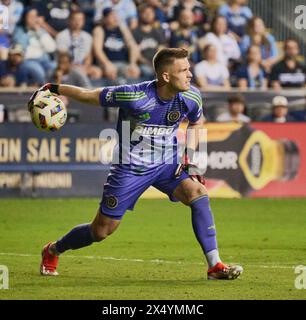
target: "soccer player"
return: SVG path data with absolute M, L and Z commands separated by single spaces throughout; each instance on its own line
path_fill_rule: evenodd
M 202 248 L 208 264 L 207 279 L 236 279 L 243 270 L 241 266 L 224 264 L 220 259 L 217 245 L 215 225 L 209 202 L 206 188 L 203 184 L 203 176 L 190 176 L 186 171 L 187 163 L 179 164 L 175 160 L 170 163 L 169 159 L 177 160 L 177 149 L 176 132 L 180 122 L 185 118 L 189 120 L 188 128 L 199 132 L 203 127 L 202 99 L 199 91 L 190 84 L 192 76 L 189 63 L 187 50 L 176 48 L 165 48 L 157 52 L 153 59 L 153 66 L 156 73 L 156 80 L 143 82 L 138 84 L 107 87 L 91 90 L 68 85 L 47 84 L 34 93 L 30 100 L 29 106 L 39 91 L 48 90 L 53 93 L 69 97 L 84 103 L 99 105 L 106 107 L 119 107 L 119 117 L 117 129 L 121 133 L 123 121 L 129 121 L 131 137 L 137 132 L 138 141 L 134 137 L 127 146 L 120 134 L 118 146 L 120 157 L 119 163 L 113 163 L 103 190 L 103 197 L 94 220 L 90 223 L 76 226 L 59 240 L 46 244 L 42 252 L 42 259 L 40 270 L 42 275 L 57 275 L 58 256 L 70 249 L 78 249 L 106 239 L 110 235 L 117 229 L 126 210 L 132 210 L 138 198 L 151 185 L 168 195 L 171 201 L 180 201 L 191 208 L 191 217 L 193 229 L 196 237 Z M 167 151 L 157 161 L 149 162 L 152 151 L 165 150 L 170 144 L 175 151 L 171 153 Z M 187 144 L 187 148 L 192 148 L 196 151 L 195 145 L 199 142 L 200 138 L 195 135 Z M 142 146 L 152 143 L 148 148 L 144 148 L 138 153 L 133 151 L 141 142 Z

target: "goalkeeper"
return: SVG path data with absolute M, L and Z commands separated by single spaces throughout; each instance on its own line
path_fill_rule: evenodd
M 191 217 L 193 229 L 196 237 L 201 246 L 208 264 L 207 279 L 235 279 L 242 273 L 242 266 L 224 264 L 220 259 L 217 245 L 215 225 L 202 175 L 196 175 L 202 171 L 189 172 L 187 167 L 197 169 L 198 167 L 193 158 L 192 153 L 197 151 L 200 137 L 199 132 L 203 128 L 202 99 L 199 91 L 190 84 L 192 76 L 188 59 L 188 53 L 185 49 L 171 48 L 165 48 L 157 52 L 153 59 L 153 64 L 156 74 L 156 80 L 144 82 L 139 84 L 108 87 L 90 90 L 68 85 L 47 84 L 34 93 L 29 102 L 30 106 L 38 91 L 49 90 L 53 93 L 69 97 L 84 103 L 109 107 L 119 107 L 119 117 L 117 127 L 119 135 L 118 149 L 119 163 L 113 163 L 103 190 L 103 196 L 95 218 L 91 223 L 76 226 L 59 240 L 46 244 L 42 252 L 42 260 L 40 268 L 41 275 L 58 275 L 57 269 L 59 256 L 68 250 L 81 248 L 103 240 L 109 236 L 117 229 L 126 210 L 132 210 L 137 200 L 148 187 L 153 186 L 169 196 L 170 201 L 180 201 L 191 208 Z M 194 134 L 187 141 L 187 156 L 182 164 L 178 164 L 178 156 L 176 134 L 180 122 L 185 118 L 189 121 L 188 131 L 193 130 Z M 130 126 L 130 143 L 125 143 L 123 128 L 127 120 Z

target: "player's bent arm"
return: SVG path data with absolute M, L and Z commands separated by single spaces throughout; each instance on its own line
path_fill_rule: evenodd
M 203 115 L 201 115 L 201 117 L 195 122 L 189 122 L 187 128 L 187 130 L 194 130 L 194 132 L 193 133 L 188 135 L 186 146 L 187 149 L 196 150 L 198 149 L 199 142 L 204 142 L 204 138 L 200 129 L 204 129 L 204 123 L 205 121 Z
M 191 135 L 188 131 L 187 138 L 187 144 L 186 142 L 187 154 L 186 153 L 187 164 L 192 164 L 193 168 L 191 172 L 188 171 L 194 181 L 195 177 L 202 185 L 205 185 L 205 180 L 202 175 L 204 174 L 206 169 L 205 162 L 205 153 L 206 149 L 202 147 L 201 143 L 206 143 L 206 138 L 202 131 L 204 122 L 204 118 L 202 114 L 201 117 L 195 122 L 189 122 L 187 129 L 193 131 Z
M 62 84 L 58 86 L 58 93 L 61 95 L 74 99 L 78 101 L 86 104 L 90 104 L 99 106 L 100 104 L 100 94 L 103 89 L 103 88 L 92 89 L 88 89 L 80 87 L 69 85 Z

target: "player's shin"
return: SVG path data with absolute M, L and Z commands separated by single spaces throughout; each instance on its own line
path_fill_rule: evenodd
M 193 200 L 190 205 L 192 212 L 192 224 L 195 235 L 197 239 L 201 246 L 206 258 L 209 267 L 215 266 L 220 261 L 219 253 L 217 247 L 216 234 L 216 230 L 213 217 L 209 203 L 209 199 L 207 195 L 203 195 Z
M 85 224 L 79 225 L 75 227 L 69 232 L 59 240 L 57 241 L 53 247 L 54 251 L 53 253 L 58 254 L 60 254 L 70 249 L 77 249 L 91 245 L 92 243 L 96 241 L 93 233 L 91 228 L 91 224 L 87 223 L 89 224 Z

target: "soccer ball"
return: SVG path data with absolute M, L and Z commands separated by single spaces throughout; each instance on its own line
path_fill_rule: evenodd
M 31 119 L 35 126 L 39 129 L 45 131 L 56 131 L 60 129 L 65 123 L 67 118 L 67 111 L 65 105 L 61 99 L 56 95 L 52 94 L 48 89 L 47 91 L 39 92 L 32 103 L 30 107 Z

